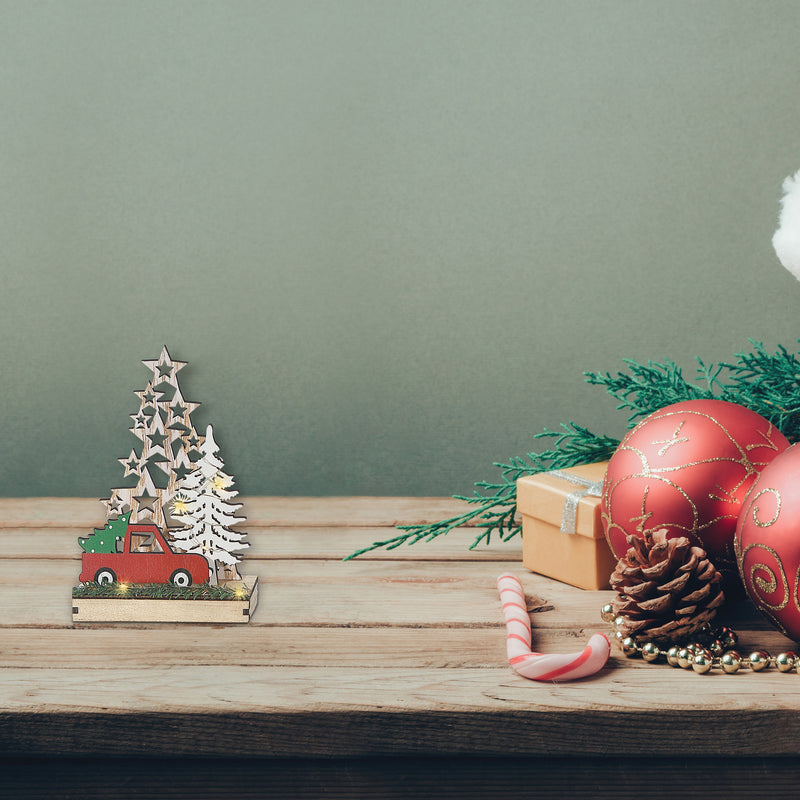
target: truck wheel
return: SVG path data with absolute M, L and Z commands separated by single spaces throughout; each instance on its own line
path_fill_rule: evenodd
M 172 584 L 178 587 L 187 587 L 191 585 L 192 581 L 191 575 L 186 569 L 177 569 L 172 575 L 170 579 Z
M 95 582 L 101 585 L 104 584 L 113 584 L 117 579 L 115 573 L 111 569 L 103 568 L 96 573 L 95 578 Z

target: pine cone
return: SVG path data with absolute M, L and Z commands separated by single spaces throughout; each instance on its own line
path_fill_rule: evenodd
M 635 637 L 639 642 L 670 643 L 680 642 L 695 634 L 715 616 L 724 599 L 721 587 L 722 576 L 708 559 L 705 551 L 700 547 L 692 546 L 686 536 L 668 539 L 666 529 L 644 532 L 644 539 L 629 535 L 626 540 L 630 546 L 624 558 L 620 559 L 610 579 L 611 586 L 618 594 L 612 602 L 615 614 L 623 620 L 616 628 L 625 636 Z

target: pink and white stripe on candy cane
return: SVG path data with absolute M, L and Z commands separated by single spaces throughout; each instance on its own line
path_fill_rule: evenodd
M 499 576 L 497 583 L 507 628 L 507 652 L 510 665 L 519 674 L 527 678 L 540 681 L 571 680 L 595 674 L 606 664 L 610 653 L 610 643 L 605 635 L 597 633 L 592 636 L 583 651 L 570 654 L 544 654 L 531 651 L 531 628 L 524 595 L 520 581 L 512 573 Z

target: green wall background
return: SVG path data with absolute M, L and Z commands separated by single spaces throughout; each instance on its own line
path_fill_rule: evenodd
M 203 404 L 194 416 L 199 426 L 212 422 L 227 466 L 243 494 L 452 494 L 494 474 L 491 463 L 532 449 L 534 433 L 572 419 L 601 432 L 621 434 L 626 420 L 602 390 L 583 384 L 583 370 L 618 370 L 624 357 L 678 360 L 691 374 L 694 356 L 722 360 L 747 347 L 747 337 L 794 347 L 800 332 L 800 286 L 779 264 L 772 249 L 782 179 L 800 168 L 800 3 L 763 0 L 432 2 L 29 2 L 0 2 L 0 493 L 7 496 L 56 495 L 102 496 L 123 477 L 118 462 L 136 442 L 127 429 L 148 374 L 139 360 L 157 357 L 163 343 L 189 366 L 181 374 L 185 397 Z

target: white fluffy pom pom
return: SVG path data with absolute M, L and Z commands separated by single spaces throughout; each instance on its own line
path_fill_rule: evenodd
M 773 246 L 778 257 L 784 267 L 800 281 L 800 170 L 794 176 L 790 176 L 785 179 L 782 186 L 784 194 L 781 200 L 781 211 L 779 219 L 779 226 L 772 239 Z

